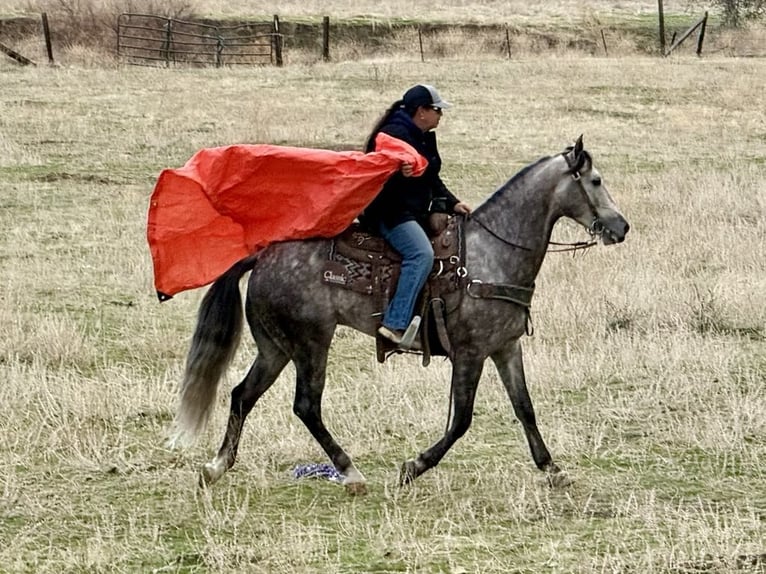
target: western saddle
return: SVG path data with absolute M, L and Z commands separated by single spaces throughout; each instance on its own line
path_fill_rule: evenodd
M 431 241 L 434 251 L 434 267 L 420 296 L 417 307 L 422 318 L 419 336 L 412 351 L 423 353 L 423 365 L 429 365 L 431 355 L 450 356 L 451 347 L 446 328 L 446 308 L 444 295 L 461 290 L 466 273 L 461 217 L 438 213 L 430 215 Z M 401 257 L 382 237 L 369 234 L 356 222 L 332 240 L 329 255 L 322 272 L 322 281 L 327 284 L 375 297 L 375 306 L 380 317 L 396 287 L 400 272 Z M 377 359 L 382 362 L 394 352 L 403 352 L 392 343 L 378 334 L 376 338 Z

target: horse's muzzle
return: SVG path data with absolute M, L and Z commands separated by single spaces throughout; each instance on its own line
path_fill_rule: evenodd
M 593 225 L 594 232 L 600 235 L 604 245 L 609 245 L 623 242 L 630 228 L 629 224 L 625 218 L 618 214 L 604 218 L 603 217 L 596 220 Z

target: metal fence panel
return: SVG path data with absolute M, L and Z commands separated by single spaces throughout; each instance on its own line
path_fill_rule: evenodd
M 273 32 L 272 24 L 253 23 L 227 27 L 222 27 L 147 14 L 123 13 L 118 18 L 117 50 L 119 57 L 130 64 L 159 66 L 184 65 L 203 66 L 262 65 L 275 63 L 274 46 L 281 42 L 280 35 Z

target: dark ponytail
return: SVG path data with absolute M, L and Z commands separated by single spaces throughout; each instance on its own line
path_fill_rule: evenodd
M 365 142 L 364 150 L 366 154 L 375 150 L 375 138 L 383 126 L 387 124 L 392 114 L 400 109 L 404 109 L 403 99 L 402 101 L 401 99 L 394 102 L 383 114 L 377 121 Z

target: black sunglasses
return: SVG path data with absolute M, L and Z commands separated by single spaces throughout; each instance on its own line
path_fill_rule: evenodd
M 443 111 L 442 108 L 435 106 L 431 106 L 431 109 L 438 113 L 436 114 L 442 115 Z

